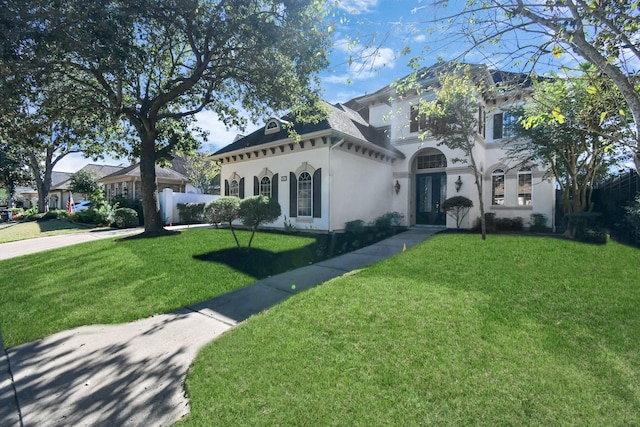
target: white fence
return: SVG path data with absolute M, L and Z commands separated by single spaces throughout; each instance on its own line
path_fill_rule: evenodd
M 173 192 L 173 190 L 166 188 L 159 195 L 160 208 L 162 217 L 166 225 L 180 222 L 179 213 L 177 206 L 180 203 L 204 203 L 206 204 L 220 197 L 219 195 L 198 194 L 188 193 L 181 193 Z

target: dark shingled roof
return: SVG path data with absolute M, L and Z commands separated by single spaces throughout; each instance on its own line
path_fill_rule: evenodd
M 155 168 L 157 178 L 186 181 L 189 179 L 181 174 L 169 168 L 163 168 L 157 165 Z M 120 176 L 140 177 L 140 169 L 139 164 L 134 164 L 102 178 L 100 179 L 108 179 Z
M 293 130 L 300 136 L 325 130 L 333 130 L 349 137 L 372 143 L 380 147 L 394 152 L 403 157 L 402 153 L 391 145 L 389 139 L 386 128 L 375 128 L 369 125 L 363 117 L 353 110 L 341 104 L 332 105 L 324 103 L 328 113 L 325 119 L 317 123 L 294 123 Z M 259 146 L 280 140 L 287 139 L 289 135 L 289 129 L 281 128 L 279 132 L 265 134 L 265 128 L 263 127 L 248 135 L 235 141 L 216 152 L 213 156 Z M 290 116 L 284 116 L 281 121 L 290 122 Z

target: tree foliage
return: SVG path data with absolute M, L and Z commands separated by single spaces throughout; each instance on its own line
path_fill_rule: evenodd
M 20 56 L 25 49 L 39 53 L 38 62 L 54 76 L 69 76 L 82 94 L 77 102 L 87 109 L 104 111 L 123 120 L 130 129 L 129 137 L 121 148 L 140 161 L 144 213 L 145 233 L 154 234 L 162 230 L 156 185 L 155 164 L 170 157 L 171 152 L 196 148 L 194 114 L 206 109 L 214 111 L 226 125 L 244 125 L 247 121 L 239 107 L 249 112 L 251 118 L 263 117 L 267 112 L 289 109 L 300 111 L 305 107 L 318 104 L 316 73 L 327 65 L 328 27 L 323 24 L 324 2 L 316 0 L 302 2 L 265 0 L 192 0 L 179 2 L 155 0 L 112 0 L 103 2 L 26 0 L 11 5 L 23 31 L 33 43 L 19 37 L 11 54 Z
M 491 63 L 500 62 L 532 69 L 544 62 L 557 68 L 563 68 L 585 60 L 597 67 L 619 90 L 632 116 L 632 146 L 637 169 L 640 170 L 640 84 L 637 73 L 637 65 L 640 60 L 640 46 L 637 41 L 640 36 L 640 5 L 638 0 L 567 0 L 528 2 L 521 0 L 469 0 L 463 10 L 455 9 L 456 3 L 435 0 L 426 5 L 421 5 L 415 10 L 428 12 L 421 24 L 446 25 L 447 31 L 443 38 L 464 36 L 471 44 L 470 49 L 482 48 Z M 597 116 L 609 110 L 600 110 Z
M 204 215 L 207 222 L 217 227 L 218 224 L 223 223 L 227 223 L 232 233 L 237 246 L 240 247 L 240 245 L 233 227 L 233 221 L 239 218 L 240 198 L 233 196 L 223 196 L 211 202 L 206 206 Z
M 509 158 L 514 158 L 521 164 L 539 164 L 551 173 L 563 192 L 562 200 L 564 212 L 569 215 L 591 210 L 593 206 L 591 198 L 594 184 L 607 173 L 607 168 L 618 160 L 616 145 L 607 136 L 619 131 L 619 123 L 626 118 L 608 107 L 608 103 L 615 102 L 617 91 L 611 84 L 610 80 L 597 75 L 587 75 L 566 79 L 543 80 L 534 83 L 531 100 L 521 112 L 523 126 L 516 127 L 516 132 L 519 137 L 518 143 L 510 146 Z M 553 119 L 546 117 L 555 109 L 563 112 L 561 117 Z M 593 96 L 596 89 L 600 96 Z M 612 111 L 605 115 L 603 111 Z
M 238 215 L 244 225 L 251 228 L 252 232 L 247 248 L 250 248 L 256 231 L 258 227 L 264 224 L 274 222 L 281 214 L 281 208 L 277 200 L 265 196 L 259 195 L 243 199 L 240 203 Z
M 460 229 L 462 222 L 467 215 L 469 211 L 473 206 L 473 202 L 469 199 L 463 196 L 453 196 L 453 197 L 446 199 L 443 203 L 441 207 L 446 213 L 448 215 L 455 220 L 456 224 L 456 229 Z
M 100 186 L 97 182 L 98 176 L 96 173 L 89 170 L 84 170 L 82 169 L 72 174 L 70 178 L 70 190 L 73 192 L 82 194 L 86 197 L 96 192 L 101 190 Z
M 6 194 L 6 201 L 9 208 L 13 208 L 13 198 L 17 186 L 27 184 L 31 178 L 25 167 L 26 159 L 23 152 L 16 147 L 6 143 L 0 139 L 0 186 L 4 187 Z
M 184 165 L 187 177 L 192 185 L 200 190 L 204 194 L 213 194 L 214 186 L 213 182 L 220 172 L 220 167 L 210 160 L 209 161 L 206 154 L 199 152 L 195 152 L 191 153 L 179 153 L 184 159 Z
M 420 98 L 419 113 L 426 116 L 427 131 L 422 134 L 423 138 L 429 135 L 435 137 L 439 145 L 443 145 L 463 155 L 451 160 L 455 163 L 463 163 L 468 165 L 474 174 L 479 203 L 481 222 L 482 240 L 486 239 L 486 228 L 483 198 L 483 179 L 481 166 L 476 159 L 476 150 L 478 122 L 477 113 L 479 102 L 479 94 L 488 89 L 483 85 L 482 81 L 474 77 L 471 66 L 457 63 L 442 64 L 438 72 L 437 83 L 430 87 L 436 98 L 432 101 L 427 101 L 424 97 Z M 400 82 L 399 87 L 401 93 L 413 90 L 420 92 L 424 92 L 421 71 L 417 71 L 408 78 Z

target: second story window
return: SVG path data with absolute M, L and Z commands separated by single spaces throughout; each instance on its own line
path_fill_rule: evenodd
M 425 114 L 420 114 L 420 110 L 419 106 L 411 106 L 410 123 L 410 132 L 416 132 L 423 131 L 427 130 L 427 118 Z
M 518 117 L 514 115 L 507 112 L 500 113 L 494 114 L 493 119 L 493 139 L 495 140 L 503 138 L 510 138 L 515 136 L 515 126 L 518 121 Z

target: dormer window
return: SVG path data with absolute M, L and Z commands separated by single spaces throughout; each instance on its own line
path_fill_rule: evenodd
M 265 128 L 265 135 L 276 133 L 277 133 L 281 130 L 280 123 L 277 119 L 271 119 L 266 123 Z

